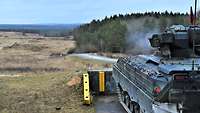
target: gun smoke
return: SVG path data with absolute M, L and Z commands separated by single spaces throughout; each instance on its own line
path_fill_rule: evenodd
M 153 18 L 144 19 L 146 18 L 143 19 L 138 19 L 133 21 L 129 21 L 127 27 L 127 35 L 126 40 L 127 46 L 126 53 L 129 54 L 135 55 L 140 54 L 148 54 L 152 53 L 153 49 L 150 45 L 149 40 L 148 40 L 153 34 L 158 33 L 159 33 L 160 30 L 158 26 L 159 26 L 159 23 L 152 20 L 156 20 Z

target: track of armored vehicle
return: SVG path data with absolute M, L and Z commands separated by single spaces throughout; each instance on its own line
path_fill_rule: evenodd
M 123 58 L 120 58 L 114 66 L 113 69 L 113 76 L 115 80 L 118 87 L 121 100 L 122 103 L 125 107 L 131 113 L 200 113 L 200 56 L 200 26 L 191 26 L 185 27 L 180 25 L 176 25 L 169 28 L 164 32 L 160 34 L 155 34 L 149 39 L 152 47 L 157 48 L 158 52 L 153 55 L 141 55 Z

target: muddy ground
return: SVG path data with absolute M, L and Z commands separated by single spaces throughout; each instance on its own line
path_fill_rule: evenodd
M 105 66 L 105 63 L 100 62 L 92 60 L 83 60 L 77 57 L 65 56 L 70 49 L 75 47 L 75 42 L 68 40 L 49 39 L 48 37 L 37 38 L 37 36 L 24 36 L 20 33 L 2 33 L 1 31 L 0 36 L 0 113 L 94 113 L 95 111 L 94 106 L 82 106 L 82 91 L 81 78 L 82 72 L 86 71 L 88 64 L 93 64 L 93 68 L 99 68 Z

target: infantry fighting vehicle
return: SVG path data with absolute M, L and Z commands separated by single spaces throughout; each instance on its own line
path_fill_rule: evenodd
M 191 26 L 174 25 L 166 29 L 163 33 L 159 34 L 154 34 L 149 40 L 151 46 L 157 50 L 154 55 L 143 55 L 124 57 L 118 59 L 117 63 L 115 63 L 111 72 L 116 84 L 121 103 L 128 113 L 200 113 L 200 26 L 196 26 L 196 12 L 197 0 L 195 0 L 195 16 L 193 16 L 192 7 L 191 10 Z M 104 73 L 99 71 L 99 81 L 96 83 L 99 83 L 99 90 L 100 92 L 104 91 L 105 83 L 107 83 L 107 79 L 104 79 Z M 90 80 L 91 83 L 98 80 Z M 85 100 L 88 100 L 87 94 Z M 89 91 L 88 88 L 84 90 Z M 110 84 L 110 78 L 108 81 Z M 88 83 L 87 81 L 84 83 Z
M 152 47 L 160 51 L 153 55 L 144 55 L 132 56 L 118 59 L 117 63 L 113 66 L 113 76 L 117 84 L 118 88 L 120 92 L 120 96 L 124 106 L 132 113 L 200 113 L 200 56 L 200 26 L 190 26 L 186 27 L 181 25 L 174 25 L 161 34 L 156 34 L 152 36 L 149 40 Z

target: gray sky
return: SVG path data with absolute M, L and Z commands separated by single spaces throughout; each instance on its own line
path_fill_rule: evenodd
M 189 12 L 190 5 L 193 5 L 194 0 L 0 0 L 0 24 L 33 24 L 56 23 L 84 23 L 89 22 L 93 19 L 102 19 L 106 16 L 110 16 L 115 14 L 119 14 L 119 13 L 123 14 L 135 12 L 156 11 L 164 11 L 166 10 L 176 12 L 184 12 L 182 13 Z

